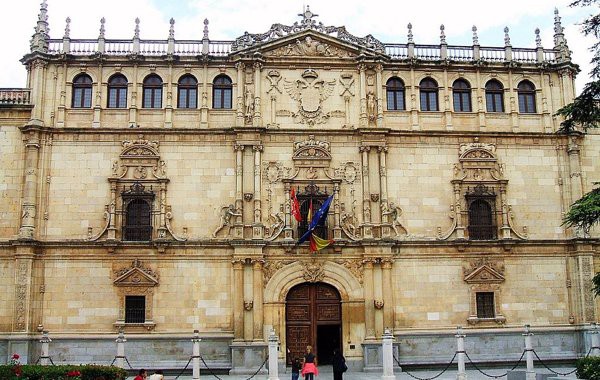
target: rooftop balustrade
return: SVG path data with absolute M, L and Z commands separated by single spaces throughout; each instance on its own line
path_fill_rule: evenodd
M 0 90 L 0 105 L 30 105 L 30 89 L 16 88 L 4 88 Z

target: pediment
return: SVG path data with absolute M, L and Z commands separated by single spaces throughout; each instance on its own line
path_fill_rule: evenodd
M 505 281 L 505 277 L 500 273 L 486 264 L 480 266 L 464 277 L 464 281 L 470 284 L 489 283 L 500 283 Z
M 117 277 L 112 283 L 116 286 L 128 286 L 151 287 L 155 286 L 159 284 L 158 275 L 149 268 L 144 268 L 139 260 L 134 260 L 131 266 L 115 272 Z
M 310 57 L 321 58 L 351 58 L 356 57 L 361 54 L 369 56 L 376 56 L 381 55 L 374 49 L 366 48 L 360 44 L 354 43 L 326 34 L 313 30 L 305 30 L 299 32 L 276 38 L 267 42 L 257 43 L 253 45 L 237 51 L 240 54 L 253 54 L 257 51 L 266 57 L 280 58 Z

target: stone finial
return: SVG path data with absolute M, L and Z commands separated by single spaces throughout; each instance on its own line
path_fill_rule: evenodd
M 554 13 L 554 29 L 555 35 L 560 34 L 561 34 L 564 32 L 564 28 L 562 27 L 561 18 L 559 15 L 559 13 L 558 8 L 555 8 Z
M 203 39 L 208 40 L 209 38 L 209 28 L 208 30 L 209 21 L 208 19 L 204 19 Z
M 407 26 L 408 30 L 408 43 L 414 43 L 412 28 L 412 24 L 410 22 Z
M 473 36 L 473 45 L 479 45 L 479 43 L 477 31 L 477 28 L 474 24 L 472 28 Z
M 67 17 L 65 21 L 66 23 L 65 30 L 63 38 L 67 39 L 70 38 L 70 25 L 71 21 L 70 17 Z
M 140 27 L 139 29 L 140 20 L 141 19 L 137 18 L 135 20 L 134 38 L 135 39 L 139 39 L 140 37 Z
M 541 29 L 537 28 L 535 30 L 535 39 L 537 49 L 542 47 L 542 43 L 540 34 L 540 30 Z
M 174 26 L 175 22 L 174 18 L 171 18 L 169 22 L 170 23 L 169 34 L 169 39 L 174 39 L 174 34 L 175 34 L 174 30 Z
M 442 44 L 446 44 L 445 26 L 442 24 L 440 27 L 440 43 Z
M 105 37 L 105 23 L 106 21 L 104 17 L 102 17 L 100 21 L 101 27 L 100 25 L 99 35 L 99 39 L 104 39 Z
M 504 29 L 504 40 L 505 46 L 511 46 L 510 38 L 509 33 L 509 28 L 506 26 Z
M 561 51 L 561 56 L 566 59 L 570 59 L 570 52 L 568 48 L 567 42 L 564 35 L 564 29 L 561 22 L 561 17 L 559 16 L 559 12 L 557 8 L 555 8 L 554 13 L 554 49 Z
M 318 14 L 313 14 L 315 13 L 311 12 L 309 6 L 307 5 L 305 10 L 300 14 L 297 15 L 303 18 L 301 22 L 303 25 L 308 24 L 312 24 L 316 22 L 312 19 L 318 16 Z
M 38 15 L 38 19 L 35 29 L 34 27 L 35 32 L 31 39 L 30 46 L 31 51 L 47 52 L 48 50 L 49 30 L 47 8 L 47 4 L 46 0 L 43 0 L 40 6 L 40 12 Z

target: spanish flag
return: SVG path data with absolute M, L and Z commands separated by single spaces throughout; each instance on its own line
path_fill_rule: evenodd
M 323 239 L 313 233 L 312 233 L 310 237 L 310 245 L 309 245 L 311 252 L 316 252 L 334 243 L 333 239 L 328 239 L 330 240 Z

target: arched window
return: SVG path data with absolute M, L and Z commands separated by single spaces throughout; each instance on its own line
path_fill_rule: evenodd
M 213 108 L 218 109 L 232 109 L 232 82 L 230 78 L 225 75 L 218 75 L 213 82 Z
M 389 110 L 405 110 L 405 90 L 404 83 L 399 78 L 393 77 L 388 80 L 386 84 L 387 108 Z
M 91 108 L 92 102 L 92 84 L 93 82 L 90 76 L 86 74 L 81 74 L 74 78 L 73 82 L 72 103 L 72 108 Z
M 491 80 L 487 82 L 485 87 L 486 99 L 486 108 L 487 112 L 504 112 L 504 108 L 503 97 L 504 89 L 501 83 L 496 80 Z
M 468 82 L 462 79 L 457 79 L 453 84 L 453 96 L 454 112 L 472 112 L 471 101 L 471 88 Z
M 438 87 L 437 82 L 430 78 L 424 78 L 420 83 L 420 107 L 421 111 L 439 111 L 438 102 Z
M 123 240 L 128 241 L 150 241 L 152 237 L 152 224 L 151 205 L 147 200 L 141 199 L 132 199 L 126 206 L 126 210 L 124 220 L 125 222 L 123 228 Z
M 197 108 L 197 81 L 195 77 L 188 74 L 181 77 L 178 82 L 178 108 Z
M 468 228 L 469 234 L 469 238 L 473 240 L 490 240 L 496 238 L 496 229 L 494 221 L 494 213 L 492 207 L 488 201 L 481 199 L 474 199 L 469 206 L 469 224 Z
M 143 108 L 162 108 L 162 79 L 158 75 L 152 74 L 144 78 L 143 85 Z
M 127 108 L 127 87 L 128 83 L 126 77 L 120 74 L 116 74 L 111 77 L 108 82 L 108 108 Z
M 518 95 L 519 109 L 519 113 L 536 113 L 535 90 L 535 86 L 530 82 L 525 80 L 525 81 L 520 82 L 517 88 Z

